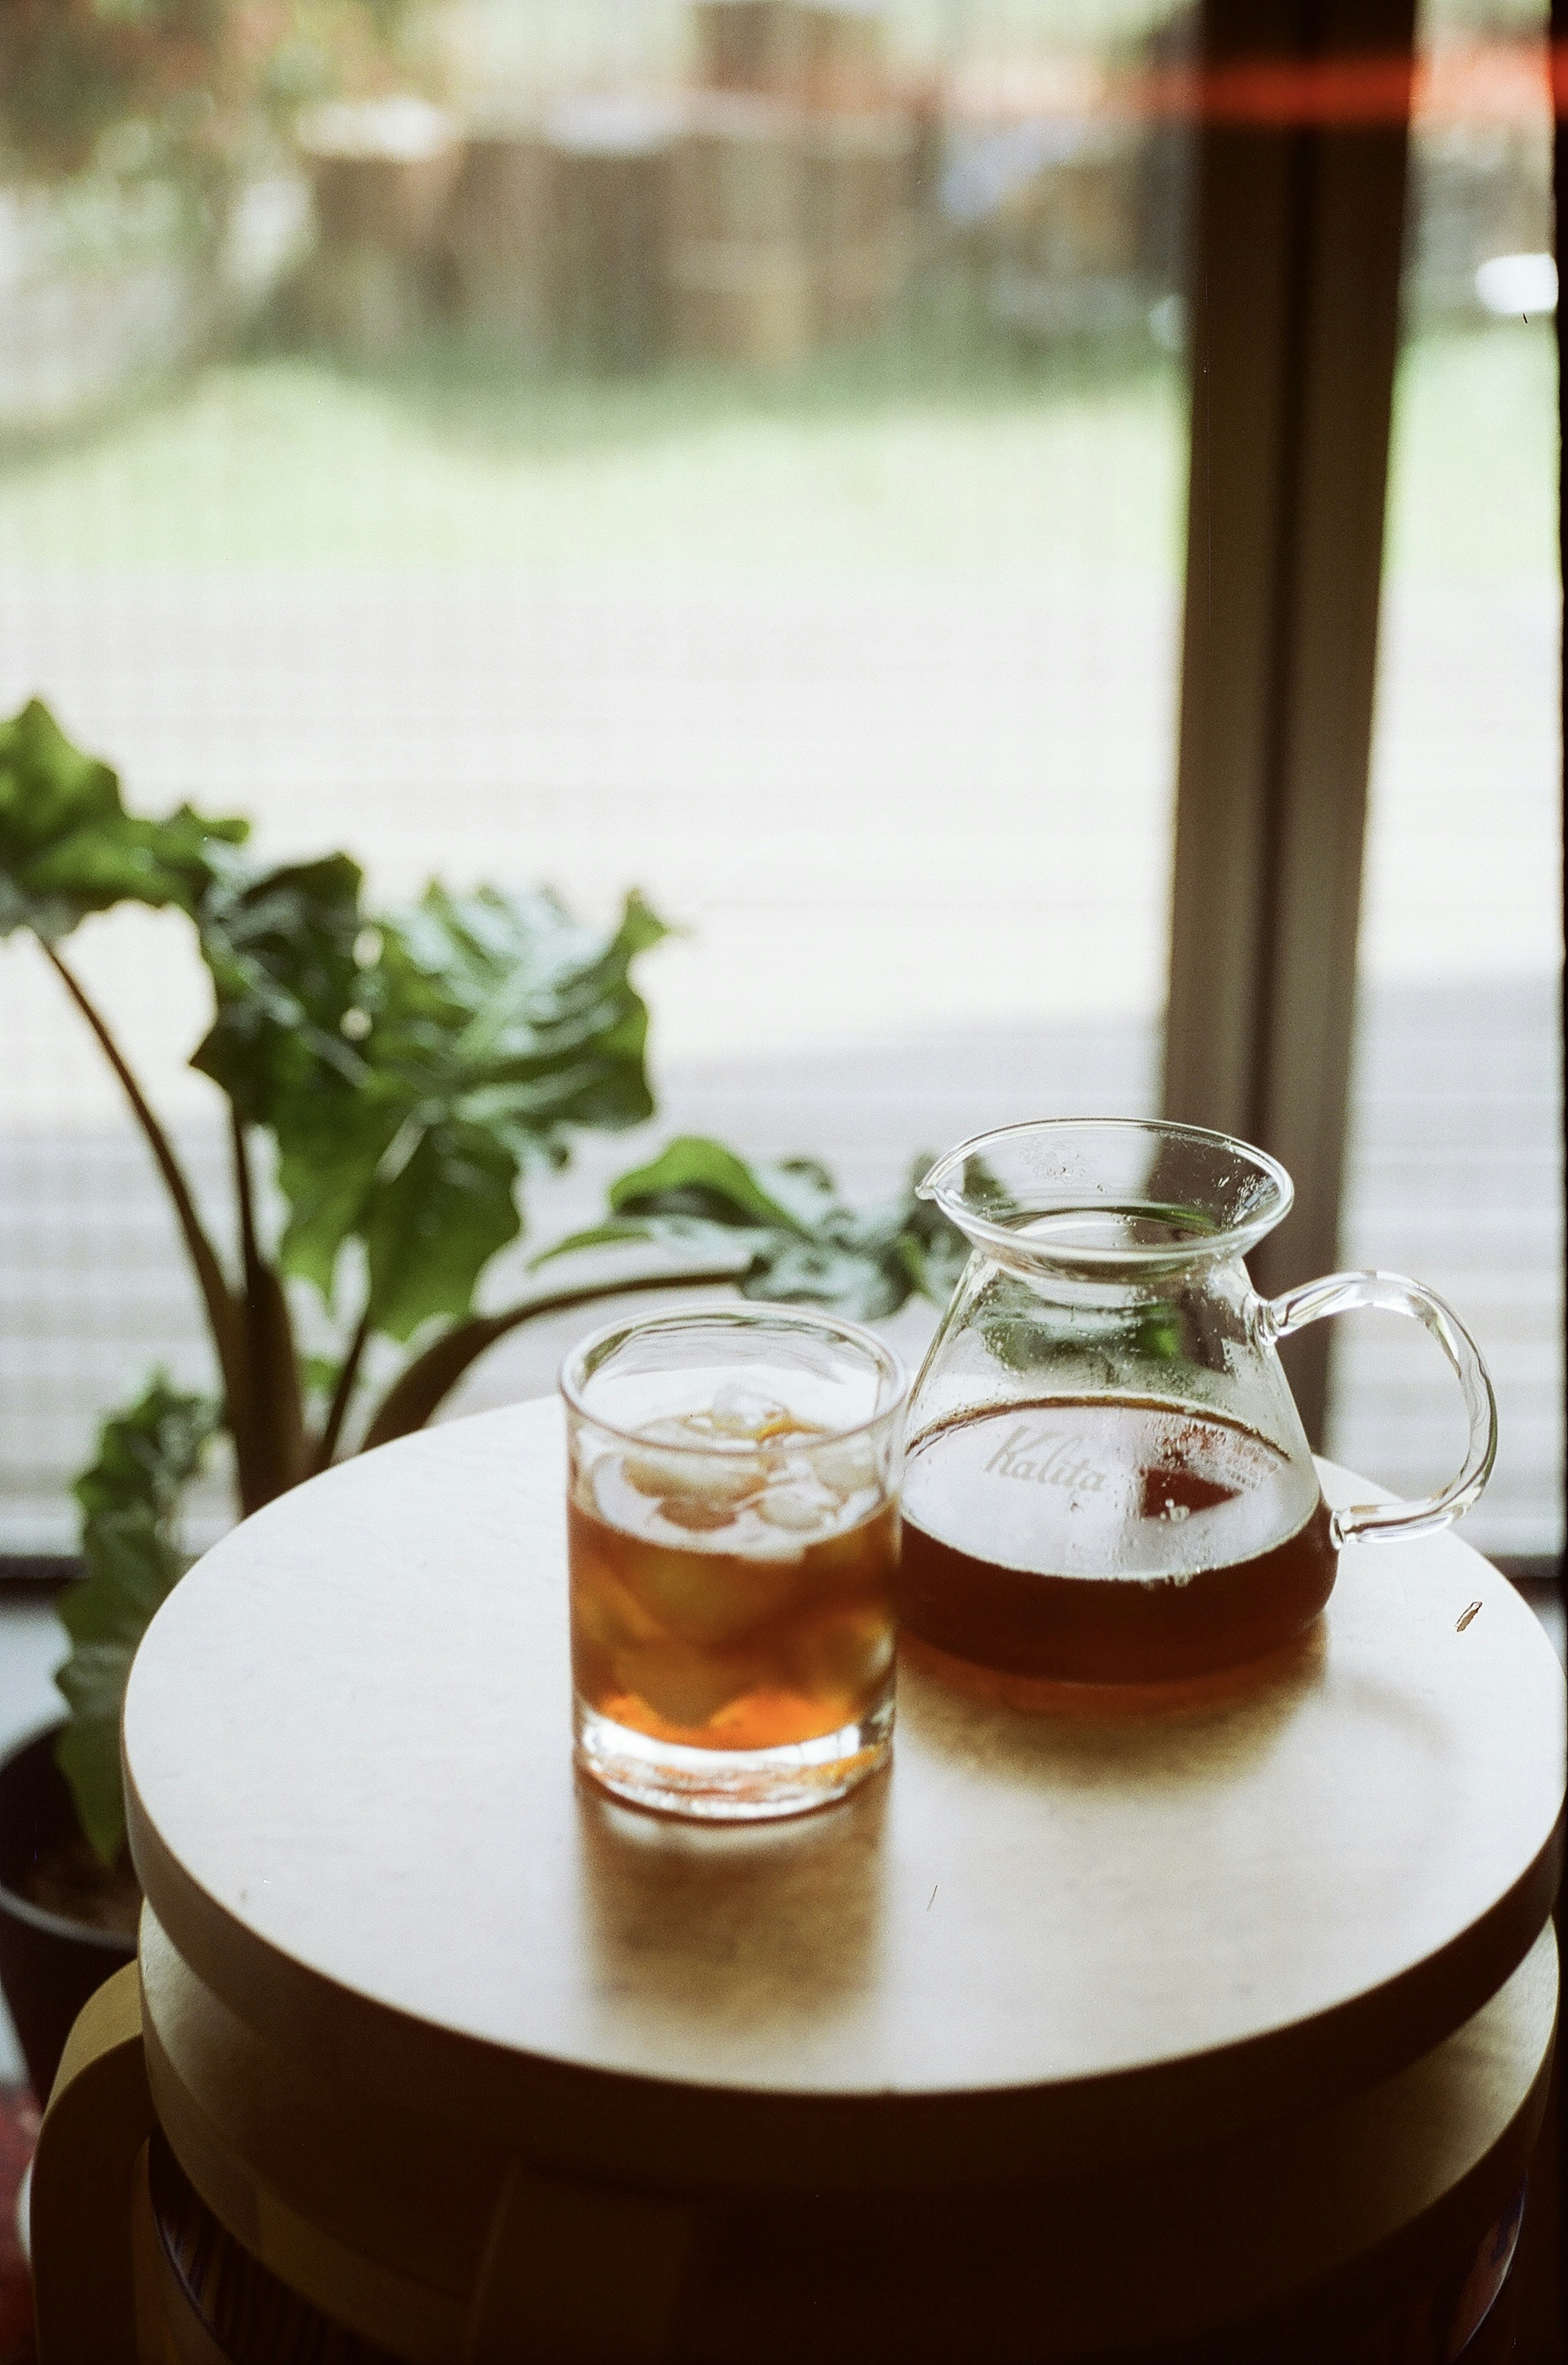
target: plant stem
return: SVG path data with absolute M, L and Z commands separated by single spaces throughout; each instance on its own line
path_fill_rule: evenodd
M 242 1513 L 252 1512 L 307 1475 L 307 1452 L 296 1343 L 286 1293 L 277 1273 L 263 1257 L 258 1241 L 246 1133 L 240 1111 L 230 1103 L 230 1130 L 245 1284 L 242 1403 L 231 1418 Z
M 228 1401 L 242 1384 L 242 1345 L 241 1316 L 196 1211 L 193 1194 L 169 1139 L 151 1108 L 106 1023 L 73 974 L 52 946 L 40 937 L 43 951 L 96 1037 L 125 1093 L 168 1190 L 202 1298 Z
M 360 1366 L 370 1334 L 370 1318 L 368 1307 L 356 1328 L 342 1366 L 321 1434 L 310 1460 L 313 1474 L 330 1467 L 336 1451 L 358 1375 Z
M 247 1294 L 252 1290 L 261 1261 L 255 1229 L 252 1191 L 243 1125 L 238 1109 L 230 1102 L 230 1136 L 236 1198 L 240 1225 L 241 1259 Z
M 532 1298 L 495 1316 L 474 1317 L 448 1332 L 409 1366 L 392 1386 L 369 1424 L 359 1451 L 367 1451 L 422 1428 L 470 1365 L 502 1336 L 537 1317 L 602 1299 L 660 1289 L 714 1284 L 739 1278 L 750 1258 L 725 1267 L 712 1264 L 684 1272 L 661 1271 L 635 1277 L 597 1281 Z

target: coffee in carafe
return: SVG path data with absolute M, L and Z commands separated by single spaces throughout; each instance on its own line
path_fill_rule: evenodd
M 1264 1653 L 1304 1630 L 1326 1603 L 1338 1561 L 1323 1496 L 1266 1439 L 1235 1425 L 1136 1399 L 1042 1401 L 941 1423 L 923 1438 L 906 1470 L 900 1608 L 904 1627 L 940 1647 L 1012 1674 L 1084 1682 L 1147 1682 L 1178 1678 Z

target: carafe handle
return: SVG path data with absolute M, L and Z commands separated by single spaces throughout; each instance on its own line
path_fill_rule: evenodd
M 1433 1291 L 1416 1280 L 1394 1272 L 1365 1271 L 1327 1276 L 1260 1304 L 1260 1328 L 1271 1342 L 1290 1336 L 1319 1318 L 1361 1308 L 1393 1312 L 1418 1321 L 1437 1341 L 1459 1380 L 1469 1420 L 1469 1440 L 1462 1468 L 1446 1489 L 1428 1499 L 1348 1507 L 1330 1514 L 1336 1546 L 1374 1536 L 1410 1537 L 1448 1526 L 1477 1500 L 1490 1476 L 1496 1452 L 1497 1420 L 1495 1393 L 1480 1352 L 1458 1317 Z

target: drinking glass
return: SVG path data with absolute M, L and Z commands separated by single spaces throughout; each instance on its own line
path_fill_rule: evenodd
M 797 1814 L 846 1794 L 888 1758 L 893 1721 L 894 1608 L 904 1375 L 896 1359 L 870 1332 L 817 1312 L 778 1306 L 722 1307 L 617 1323 L 592 1335 L 568 1357 L 560 1373 L 568 1432 L 568 1547 L 577 1764 L 614 1796 L 661 1811 L 715 1821 Z

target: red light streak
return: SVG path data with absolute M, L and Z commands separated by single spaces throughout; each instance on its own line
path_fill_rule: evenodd
M 964 76 L 958 113 L 994 120 L 1065 118 L 1206 124 L 1239 129 L 1371 129 L 1396 127 L 1409 118 L 1417 128 L 1462 127 L 1540 129 L 1550 123 L 1553 104 L 1568 117 L 1568 44 L 1494 41 L 1444 44 L 1422 59 L 1379 52 L 1309 61 L 1241 57 L 1204 67 L 1178 64 L 1126 73 L 1106 72 L 1085 60 L 1009 60 L 990 70 L 979 61 Z

